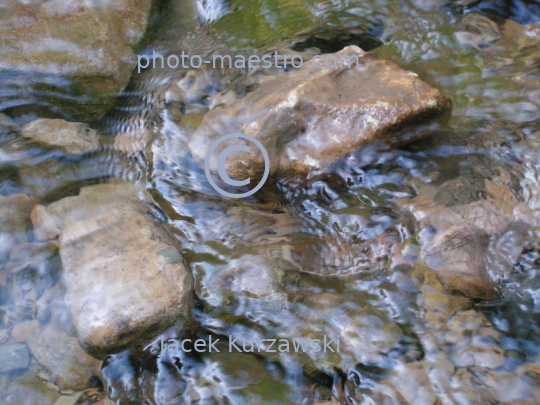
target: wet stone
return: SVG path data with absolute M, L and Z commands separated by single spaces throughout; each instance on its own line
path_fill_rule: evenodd
M 36 202 L 34 199 L 24 194 L 18 194 L 5 197 L 0 195 L 0 262 L 7 259 L 12 248 L 19 244 L 27 241 L 31 227 L 29 215 Z
M 153 337 L 174 324 L 190 327 L 193 301 L 193 278 L 190 270 L 179 253 L 180 247 L 175 238 L 162 226 L 153 221 L 147 214 L 147 206 L 139 200 L 135 187 L 126 183 L 114 183 L 83 188 L 78 196 L 65 198 L 40 209 L 42 214 L 32 216 L 37 234 L 53 237 L 52 229 L 59 231 L 60 253 L 63 267 L 62 280 L 66 288 L 65 301 L 71 312 L 81 346 L 97 356 L 102 356 Z
M 13 371 L 22 370 L 27 368 L 30 362 L 30 357 L 28 349 L 26 345 L 22 343 L 18 343 L 14 344 L 10 344 L 0 345 L 0 359 L 2 360 L 0 363 L 0 372 L 5 373 Z
M 531 226 L 522 219 L 526 205 L 520 202 L 507 186 L 489 180 L 481 181 L 475 186 L 482 189 L 483 198 L 478 197 L 478 192 L 472 194 L 471 190 L 475 189 L 466 178 L 459 178 L 445 183 L 438 189 L 429 185 L 422 188 L 419 195 L 411 200 L 403 201 L 405 207 L 411 210 L 418 220 L 419 240 L 422 246 L 420 255 L 426 265 L 436 272 L 443 285 L 450 291 L 456 291 L 470 297 L 484 299 L 497 299 L 497 282 L 507 278 L 513 271 L 513 267 L 522 251 L 530 244 Z M 462 193 L 455 191 L 462 189 Z
M 0 374 L 0 391 L 2 394 L 2 405 L 53 405 L 60 395 L 57 391 L 49 388 L 46 382 L 38 377 L 41 367 L 35 359 L 31 358 L 29 366 L 22 375 L 18 373 L 14 374 Z
M 400 327 L 391 321 L 385 313 L 368 305 L 361 296 L 347 295 L 343 296 L 333 293 L 317 293 L 317 278 L 302 271 L 300 266 L 281 257 L 247 255 L 231 261 L 230 265 L 216 274 L 203 289 L 201 296 L 209 304 L 213 306 L 213 312 L 227 318 L 233 312 L 238 322 L 255 322 L 264 330 L 262 338 L 279 336 L 290 340 L 302 338 L 319 339 L 322 347 L 326 341 L 328 345 L 325 350 L 315 351 L 307 350 L 306 353 L 287 353 L 297 357 L 306 370 L 320 370 L 331 373 L 335 366 L 347 371 L 360 362 L 378 362 L 395 347 L 402 335 Z M 336 280 L 328 280 L 324 288 L 341 290 L 340 283 Z M 241 341 L 250 341 L 249 332 L 243 331 L 248 335 L 242 335 Z M 307 295 L 305 290 L 315 290 Z M 236 334 L 233 327 L 229 333 Z
M 212 280 L 205 292 L 208 296 L 208 302 L 214 305 L 223 305 L 246 298 L 264 301 L 278 309 L 286 307 L 286 298 L 284 287 L 285 272 L 293 272 L 301 270 L 298 266 L 291 262 L 279 257 L 252 256 L 246 255 L 231 262 L 224 270 L 219 272 Z
M 188 386 L 184 396 L 192 401 L 200 401 L 205 404 L 222 403 L 224 398 L 230 398 L 239 403 L 269 403 L 292 404 L 289 398 L 292 393 L 287 385 L 280 379 L 276 378 L 275 373 L 271 373 L 265 368 L 265 364 L 256 356 L 245 353 L 218 353 L 210 355 L 202 370 L 198 370 L 201 375 L 197 379 L 195 375 L 188 379 Z
M 202 165 L 211 144 L 223 135 L 242 132 L 259 140 L 268 153 L 270 162 L 270 175 L 276 174 L 280 176 L 306 174 L 326 167 L 352 151 L 375 141 L 402 143 L 422 137 L 422 132 L 403 132 L 408 129 L 418 130 L 424 125 L 432 123 L 450 111 L 450 101 L 437 90 L 420 80 L 416 74 L 404 70 L 394 63 L 366 53 L 356 46 L 349 46 L 332 56 L 339 59 L 345 55 L 359 59 L 357 64 L 353 58 L 349 69 L 344 58 L 343 67 L 317 69 L 309 63 L 290 72 L 259 76 L 256 89 L 239 99 L 230 91 L 215 97 L 212 102 L 213 106 L 191 138 L 189 148 L 196 161 Z M 263 154 L 254 147 L 250 153 L 232 152 L 226 162 L 226 172 L 235 179 L 243 179 L 248 177 L 261 178 L 264 168 Z M 233 145 L 245 145 L 246 141 L 237 139 L 230 142 L 224 142 L 216 148 L 215 158 L 210 158 L 210 171 L 217 171 L 217 157 L 225 147 Z
M 92 376 L 99 375 L 100 365 L 100 361 L 93 358 L 84 352 L 80 346 L 76 338 L 69 336 L 55 325 L 50 324 L 39 328 L 34 331 L 28 336 L 27 341 L 28 346 L 32 354 L 52 375 L 50 381 L 62 389 L 83 390 L 92 386 L 90 380 Z
M 31 139 L 39 143 L 54 147 L 58 147 L 63 149 L 67 152 L 76 155 L 80 155 L 99 148 L 99 138 L 96 130 L 91 129 L 88 125 L 81 123 L 70 122 L 60 119 L 39 119 L 26 124 L 20 133 L 23 137 Z
M 50 104 L 75 117 L 101 116 L 105 113 L 116 97 L 124 88 L 136 63 L 136 58 L 132 47 L 142 39 L 147 23 L 151 4 L 150 0 L 121 0 L 113 2 L 90 2 L 79 0 L 57 1 L 31 1 L 7 0 L 2 3 L 2 13 L 0 17 L 0 36 L 2 40 L 2 58 L 0 62 L 0 70 L 9 73 L 10 80 L 6 80 L 4 86 L 9 86 L 7 92 L 16 94 L 20 98 L 21 86 L 32 101 L 26 108 L 30 108 L 46 93 L 41 104 Z M 43 91 L 45 85 L 48 91 Z

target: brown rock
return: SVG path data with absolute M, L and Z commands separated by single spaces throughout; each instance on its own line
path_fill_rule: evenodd
M 24 230 L 29 227 L 30 223 L 29 219 L 29 215 L 36 202 L 34 199 L 24 194 L 19 194 L 15 195 L 11 195 L 7 197 L 0 196 L 0 228 L 1 230 L 13 233 L 17 231 Z
M 268 152 L 270 159 L 270 174 L 304 173 L 323 168 L 354 150 L 377 140 L 402 143 L 421 136 L 423 132 L 409 132 L 406 137 L 403 130 L 420 127 L 444 116 L 450 110 L 450 101 L 437 90 L 420 80 L 416 74 L 403 70 L 393 62 L 379 59 L 354 46 L 350 46 L 333 55 L 338 60 L 346 55 L 358 58 L 358 63 L 351 59 L 351 68 L 346 67 L 347 60 L 343 59 L 343 67 L 318 69 L 307 62 L 300 68 L 290 72 L 267 76 L 262 75 L 257 88 L 243 98 L 237 100 L 231 90 L 213 100 L 214 108 L 207 113 L 197 131 L 193 134 L 189 147 L 194 158 L 202 165 L 207 152 L 214 141 L 227 134 L 242 132 L 259 140 Z M 255 145 L 251 145 L 251 153 L 232 152 L 227 160 L 226 170 L 233 178 L 261 177 L 264 169 L 264 158 Z M 247 144 L 242 139 L 223 143 L 217 149 L 210 162 L 210 169 L 217 172 L 217 158 L 223 149 L 233 144 Z
M 59 235 L 60 231 L 53 220 L 48 214 L 46 208 L 39 204 L 35 206 L 30 215 L 32 223 L 34 224 L 34 235 L 36 239 L 42 241 L 50 239 L 55 237 Z
M 447 288 L 464 292 L 473 297 L 495 299 L 494 284 L 489 280 L 483 260 L 483 254 L 488 242 L 486 233 L 477 227 L 470 225 L 461 226 L 454 226 L 437 236 L 433 244 L 428 248 L 422 249 L 422 256 L 427 266 L 434 270 L 438 271 L 438 276 Z
M 6 259 L 12 247 L 18 244 L 28 241 L 28 233 L 31 228 L 31 224 L 29 215 L 36 201 L 25 194 L 19 194 L 6 197 L 0 196 L 0 262 Z
M 507 277 L 527 243 L 530 225 L 524 222 L 519 215 L 521 204 L 507 186 L 488 180 L 480 181 L 477 187 L 483 187 L 482 193 L 471 193 L 469 189 L 474 189 L 465 178 L 459 178 L 442 184 L 438 189 L 429 185 L 420 190 L 420 195 L 404 204 L 418 218 L 419 238 L 422 245 L 421 256 L 427 266 L 436 271 L 439 278 L 446 288 L 457 291 L 474 298 L 493 299 L 497 297 L 496 289 L 497 281 Z M 485 199 L 480 199 L 479 195 L 485 195 Z
M 20 83 L 24 83 L 26 91 L 38 98 L 43 97 L 43 85 L 47 88 L 46 102 L 58 105 L 75 116 L 102 115 L 127 84 L 136 62 L 133 48 L 143 36 L 150 11 L 151 0 L 126 0 L 89 2 L 81 0 L 43 0 L 31 1 L 7 0 L 2 3 L 0 17 L 0 32 L 2 56 L 0 63 L 0 70 L 9 70 L 15 79 L 7 82 L 12 87 L 11 91 L 18 94 Z
M 42 365 L 53 375 L 51 382 L 58 386 L 63 390 L 82 390 L 91 387 L 90 378 L 95 375 L 100 376 L 100 361 L 95 359 L 84 352 L 80 346 L 76 338 L 71 337 L 66 334 L 55 325 L 49 324 L 34 331 L 27 337 L 27 344 L 32 354 L 38 361 Z
M 189 325 L 193 300 L 193 277 L 179 252 L 178 242 L 164 228 L 157 225 L 147 214 L 147 207 L 138 199 L 135 187 L 130 184 L 103 184 L 82 189 L 78 197 L 68 197 L 46 207 L 47 223 L 54 223 L 60 230 L 60 254 L 64 270 L 62 279 L 66 287 L 65 302 L 70 307 L 80 343 L 86 349 L 99 356 L 116 351 L 145 339 L 151 338 L 173 324 Z
M 80 155 L 99 148 L 99 139 L 96 130 L 89 128 L 86 124 L 70 122 L 60 119 L 39 119 L 26 124 L 21 131 L 22 136 L 47 145 L 61 147 L 70 154 Z

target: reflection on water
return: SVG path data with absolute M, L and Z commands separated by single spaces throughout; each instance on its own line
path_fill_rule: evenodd
M 223 200 L 216 195 L 188 153 L 187 140 L 199 124 L 212 96 L 232 82 L 247 92 L 250 82 L 243 76 L 228 77 L 236 72 L 149 71 L 135 77 L 115 112 L 103 122 L 105 132 L 114 133 L 120 128 L 155 133 L 154 141 L 139 159 L 114 156 L 108 148 L 77 158 L 40 147 L 16 135 L 22 124 L 36 117 L 12 109 L 12 118 L 0 116 L 0 195 L 26 193 L 44 204 L 76 193 L 80 187 L 114 175 L 136 182 L 154 203 L 154 215 L 170 225 L 194 274 L 198 302 L 195 312 L 199 337 L 238 335 L 253 339 L 339 336 L 343 345 L 341 353 L 296 354 L 226 353 L 156 357 L 156 342 L 145 342 L 146 351 L 131 350 L 106 357 L 102 374 L 110 398 L 118 403 L 179 404 L 443 404 L 540 403 L 539 315 L 540 307 L 540 200 L 538 143 L 540 139 L 540 10 L 534 1 L 453 2 L 447 6 L 437 1 L 251 1 L 237 2 L 199 1 L 199 13 L 219 45 L 206 44 L 204 52 L 263 51 L 281 40 L 304 34 L 294 49 L 304 51 L 312 46 L 335 52 L 332 47 L 357 44 L 412 71 L 453 99 L 452 119 L 428 139 L 397 148 L 377 143 L 354 153 L 325 171 L 313 173 L 304 181 L 293 178 L 280 178 L 275 187 L 245 201 Z M 3 315 L 0 333 L 21 321 L 48 316 L 40 299 L 58 279 L 57 246 L 32 242 L 24 201 L 0 200 L 2 236 L 0 287 L 0 309 Z M 25 379 L 38 367 L 32 362 L 26 374 L 0 376 L 0 389 L 14 398 L 13 381 L 36 396 Z M 158 46 L 166 53 L 179 51 L 175 21 L 170 21 L 160 30 Z M 466 285 L 437 276 L 459 273 Z M 179 332 L 171 328 L 163 336 L 175 339 Z M 52 309 L 52 315 L 63 319 L 61 309 Z M 426 235 L 436 243 L 426 247 Z

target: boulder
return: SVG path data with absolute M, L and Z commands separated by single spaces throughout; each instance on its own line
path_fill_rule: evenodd
M 99 116 L 105 113 L 115 98 L 125 87 L 136 64 L 136 59 L 133 48 L 143 37 L 150 13 L 151 0 L 88 1 L 80 0 L 39 0 L 35 1 L 7 0 L 0 5 L 0 54 L 1 87 L 9 87 L 19 100 L 21 87 L 28 93 L 27 102 L 59 106 L 73 117 Z
M 196 161 L 202 166 L 212 143 L 224 135 L 240 132 L 259 140 L 268 153 L 270 162 L 270 175 L 276 174 L 282 176 L 308 173 L 325 167 L 353 151 L 377 140 L 389 142 L 403 143 L 426 135 L 421 129 L 439 119 L 446 117 L 451 105 L 450 100 L 434 88 L 424 82 L 415 74 L 402 69 L 391 61 L 379 59 L 355 46 L 350 46 L 337 53 L 323 56 L 331 63 L 337 60 L 338 68 L 319 68 L 306 61 L 302 67 L 286 72 L 278 72 L 273 75 L 251 75 L 256 82 L 251 87 L 256 89 L 241 98 L 232 89 L 214 98 L 211 108 L 190 140 L 189 148 Z M 264 171 L 264 157 L 256 146 L 239 138 L 220 143 L 210 161 L 210 171 L 217 172 L 218 155 L 227 147 L 234 145 L 247 145 L 251 147 L 251 152 L 231 152 L 226 161 L 226 171 L 230 177 L 242 180 L 248 177 L 261 178 Z M 320 59 L 318 65 L 325 63 Z
M 60 119 L 39 119 L 26 124 L 21 131 L 22 136 L 33 140 L 40 143 L 54 147 L 59 147 L 72 154 L 79 155 L 95 150 L 99 147 L 99 138 L 96 130 L 90 129 L 87 124 L 70 122 Z
M 79 196 L 64 198 L 46 207 L 38 206 L 41 215 L 32 215 L 37 235 L 52 237 L 59 231 L 60 254 L 64 270 L 62 280 L 66 288 L 65 301 L 71 311 L 75 328 L 81 345 L 91 353 L 99 356 L 116 351 L 154 337 L 173 324 L 191 325 L 191 311 L 193 304 L 193 276 L 180 254 L 177 240 L 147 215 L 147 207 L 138 198 L 135 187 L 130 184 L 102 184 L 81 189 Z

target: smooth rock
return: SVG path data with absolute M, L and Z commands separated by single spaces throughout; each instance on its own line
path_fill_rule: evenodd
M 59 147 L 72 154 L 79 155 L 95 150 L 99 147 L 99 138 L 96 130 L 89 128 L 87 124 L 71 122 L 60 119 L 39 119 L 26 124 L 21 131 L 22 136 L 53 147 Z
M 423 259 L 427 266 L 438 271 L 439 277 L 445 286 L 452 290 L 465 291 L 470 295 L 474 297 L 497 298 L 493 291 L 496 285 L 490 281 L 486 272 L 482 257 L 488 243 L 487 235 L 474 226 L 466 225 L 462 226 L 453 226 L 438 236 L 433 245 L 423 251 Z
M 450 101 L 437 90 L 420 80 L 416 74 L 403 70 L 393 62 L 379 59 L 355 46 L 349 46 L 331 56 L 339 60 L 346 55 L 358 57 L 359 62 L 351 61 L 351 68 L 346 67 L 347 60 L 343 59 L 343 67 L 319 69 L 306 62 L 301 68 L 272 75 L 260 75 L 255 90 L 238 99 L 231 90 L 215 97 L 211 108 L 190 140 L 189 148 L 196 161 L 203 166 L 206 154 L 212 143 L 224 135 L 241 132 L 258 139 L 269 154 L 270 166 L 270 175 L 305 174 L 325 167 L 353 151 L 377 140 L 400 143 L 407 142 L 422 136 L 423 132 L 403 132 L 407 130 L 417 129 L 445 116 L 450 111 Z M 210 171 L 217 172 L 217 158 L 224 148 L 234 145 L 251 145 L 251 152 L 231 152 L 226 162 L 226 170 L 229 175 L 240 180 L 248 177 L 261 178 L 264 170 L 264 158 L 258 148 L 247 141 L 237 139 L 220 143 L 210 161 Z
M 425 362 L 412 362 L 395 367 L 392 371 L 391 381 L 399 391 L 409 404 L 437 404 L 438 401 L 436 392 L 430 382 Z
M 46 207 L 38 204 L 34 208 L 31 213 L 31 220 L 35 227 L 34 230 L 34 235 L 36 239 L 40 241 L 44 241 L 55 237 L 59 235 L 60 231 L 53 220 L 50 217 L 47 212 Z
M 22 370 L 27 368 L 30 362 L 30 358 L 27 346 L 22 343 L 12 344 L 0 345 L 0 373 L 5 373 L 18 370 Z
M 19 97 L 22 89 L 43 103 L 59 106 L 74 117 L 94 115 L 98 117 L 104 113 L 127 84 L 136 61 L 133 48 L 142 38 L 146 28 L 151 4 L 150 0 L 88 1 L 82 0 L 38 0 L 34 1 L 6 0 L 0 6 L 0 53 L 0 70 L 6 79 L 5 83 Z
M 12 330 L 12 336 L 16 342 L 25 342 L 29 334 L 39 327 L 39 322 L 36 320 L 32 320 L 30 321 L 26 321 L 15 325 Z
M 53 222 L 60 232 L 60 254 L 64 270 L 62 279 L 66 287 L 65 302 L 70 307 L 80 343 L 86 349 L 97 356 L 117 351 L 155 336 L 173 324 L 189 327 L 191 320 L 191 310 L 193 303 L 193 278 L 190 270 L 178 252 L 180 248 L 175 238 L 171 236 L 165 228 L 155 223 L 147 214 L 147 207 L 139 200 L 134 185 L 125 183 L 115 183 L 83 188 L 78 196 L 65 198 L 46 207 L 44 224 Z M 34 223 L 39 233 L 41 224 Z
M 58 386 L 63 390 L 82 390 L 91 387 L 90 378 L 95 375 L 100 376 L 100 361 L 86 354 L 79 344 L 76 338 L 69 336 L 52 323 L 34 330 L 27 338 L 27 343 L 31 353 L 53 376 L 51 382 Z
M 507 278 L 513 270 L 513 265 L 530 240 L 531 226 L 523 221 L 521 212 L 525 205 L 519 201 L 507 186 L 488 180 L 472 187 L 466 179 L 459 178 L 445 183 L 438 188 L 426 186 L 421 189 L 419 196 L 401 203 L 415 215 L 418 221 L 419 239 L 422 246 L 420 255 L 427 266 L 434 270 L 445 287 L 450 290 L 458 291 L 470 297 L 485 299 L 495 299 L 498 295 L 496 289 L 498 281 Z M 478 194 L 486 196 L 479 199 Z M 477 191 L 482 186 L 481 194 Z

